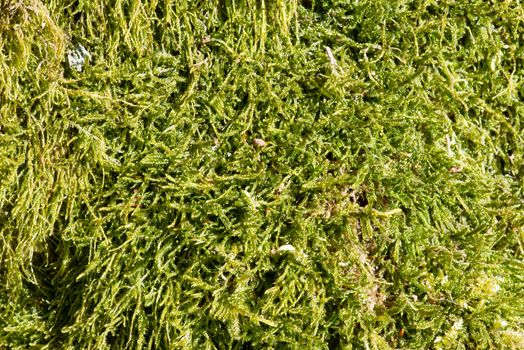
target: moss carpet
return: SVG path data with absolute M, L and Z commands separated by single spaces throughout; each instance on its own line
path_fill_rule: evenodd
M 520 349 L 524 348 L 524 4 L 517 0 L 199 0 L 0 0 L 0 349 Z

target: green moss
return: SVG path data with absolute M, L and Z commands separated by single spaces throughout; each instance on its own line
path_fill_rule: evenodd
M 95 349 L 249 349 L 398 349 L 518 349 L 524 347 L 524 279 L 523 137 L 523 8 L 515 1 L 327 1 L 52 1 L 27 0 L 0 2 L 0 348 Z M 91 55 L 80 72 L 68 67 L 66 55 L 81 44 Z

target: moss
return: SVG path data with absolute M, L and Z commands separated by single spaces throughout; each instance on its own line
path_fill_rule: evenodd
M 353 349 L 436 348 L 517 349 L 523 347 L 523 171 L 522 8 L 516 2 L 442 1 L 437 4 L 418 1 L 98 1 L 24 0 L 0 3 L 0 348 L 170 349 L 175 348 L 238 349 L 261 348 Z M 82 45 L 91 56 L 78 71 L 68 66 L 67 55 Z

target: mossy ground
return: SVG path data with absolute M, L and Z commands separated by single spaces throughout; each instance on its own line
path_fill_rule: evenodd
M 0 0 L 0 349 L 524 349 L 524 103 L 524 6 L 517 1 L 441 0 L 282 1 L 90 0 Z M 81 73 L 67 67 L 67 52 L 82 44 L 92 55 Z

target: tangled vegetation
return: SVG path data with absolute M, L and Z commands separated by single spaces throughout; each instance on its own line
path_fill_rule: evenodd
M 0 5 L 0 349 L 523 349 L 524 343 L 524 7 L 518 0 L 284 0 L 1 0 Z

